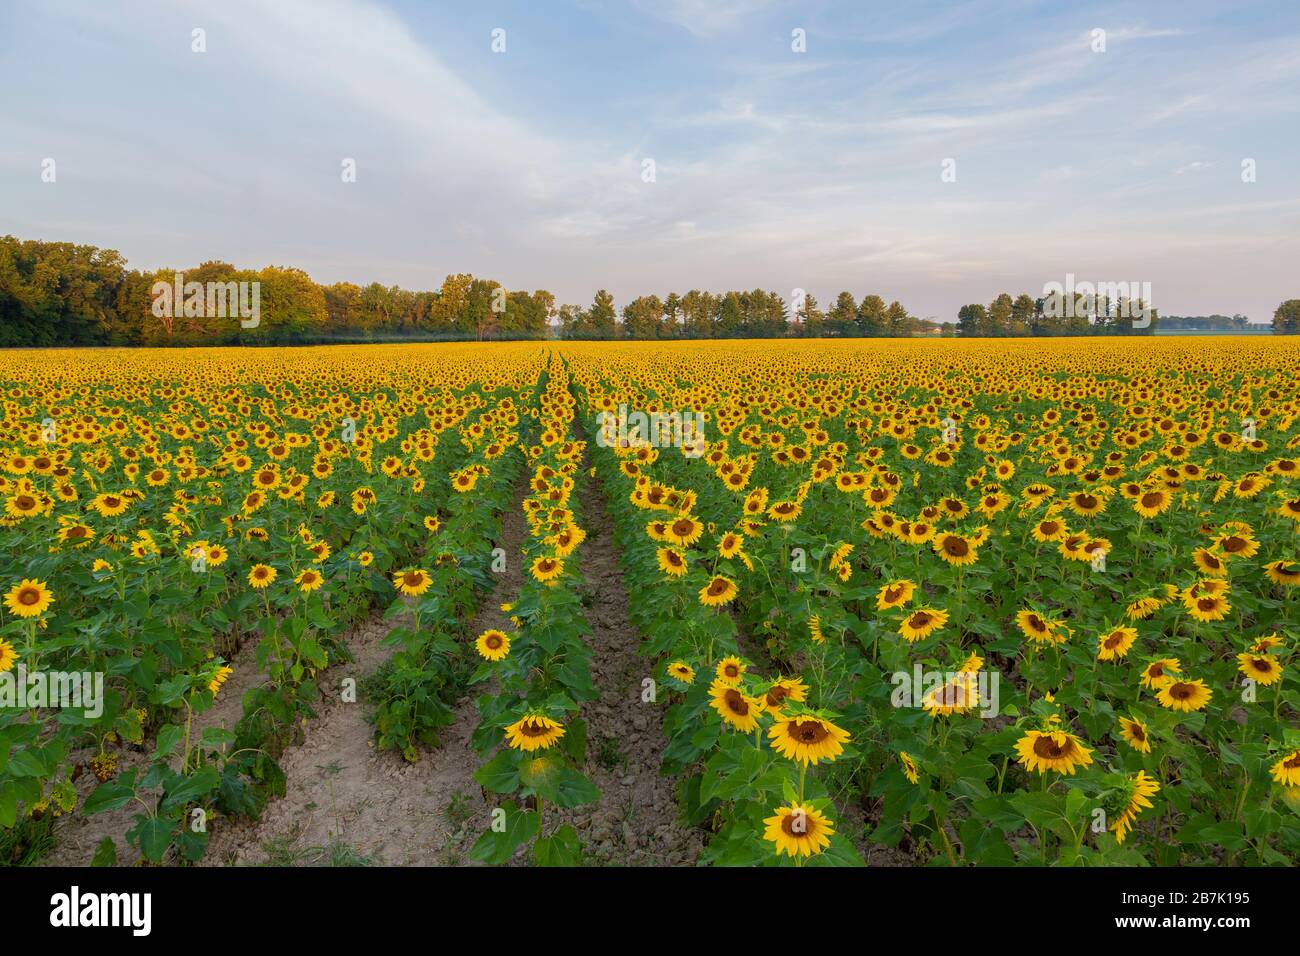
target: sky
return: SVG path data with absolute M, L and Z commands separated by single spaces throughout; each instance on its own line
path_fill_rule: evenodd
M 1067 280 L 1150 282 L 1152 303 L 1164 314 L 1244 313 L 1260 322 L 1300 289 L 1300 2 L 931 2 L 724 0 L 543 0 L 452 2 L 373 0 L 3 0 L 0 4 L 0 234 L 113 247 L 137 268 L 179 268 L 216 258 L 244 267 L 298 265 L 315 279 L 437 288 L 448 273 L 469 272 L 517 289 L 550 289 L 561 302 L 588 303 L 600 287 L 621 305 L 638 294 L 735 289 L 808 290 L 826 307 L 841 290 L 899 300 L 916 316 L 953 320 L 960 306 Z

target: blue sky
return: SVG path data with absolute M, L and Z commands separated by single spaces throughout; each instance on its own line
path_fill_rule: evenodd
M 316 278 L 436 288 L 448 272 L 466 271 L 585 304 L 603 286 L 622 304 L 634 294 L 703 288 L 809 289 L 825 304 L 841 289 L 899 299 L 916 315 L 953 319 L 961 303 L 1042 288 L 1072 272 L 1081 280 L 1151 282 L 1154 304 L 1167 314 L 1244 313 L 1262 321 L 1300 286 L 1300 3 L 1288 2 L 992 3 L 772 2 L 765 0 L 542 0 L 460 3 L 360 0 L 8 0 L 0 5 L 0 233 L 108 245 L 139 267 L 182 266 L 217 257 L 241 266 L 300 265 Z M 342 159 L 356 159 L 357 182 L 340 181 Z M 41 182 L 43 159 L 56 160 L 56 183 Z M 206 31 L 206 53 L 191 52 L 193 29 Z M 1256 182 L 1242 182 L 1242 160 L 1255 160 Z M 492 30 L 505 30 L 505 53 L 492 52 Z M 806 53 L 791 50 L 794 29 L 805 31 Z M 955 182 L 942 179 L 943 160 L 955 160 Z M 1105 52 L 1093 51 L 1095 29 L 1105 30 Z M 644 160 L 654 160 L 655 181 L 643 182 Z

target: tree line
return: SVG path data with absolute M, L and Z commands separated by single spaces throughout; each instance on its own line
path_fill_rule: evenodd
M 1119 314 L 1104 299 L 1093 302 L 1000 294 L 992 303 L 963 305 L 954 324 L 914 316 L 901 304 L 871 293 L 859 299 L 846 290 L 825 310 L 813 295 L 796 290 L 789 301 L 770 290 L 676 293 L 638 296 L 619 309 L 609 291 L 599 290 L 589 305 L 559 304 L 548 290 L 509 291 L 499 282 L 462 273 L 447 276 L 438 290 L 414 291 L 375 282 L 362 286 L 347 282 L 319 285 L 302 269 L 273 265 L 254 271 L 213 260 L 188 269 L 135 270 L 114 250 L 70 243 L 27 240 L 0 236 L 0 347 L 291 344 L 401 340 L 572 339 L 668 339 L 826 337 L 977 337 L 1151 333 L 1159 322 L 1189 322 L 1185 319 L 1162 320 L 1152 311 L 1147 327 Z M 216 318 L 204 312 L 158 316 L 158 287 L 175 283 L 178 272 L 187 287 L 257 282 L 261 315 L 256 327 L 244 328 L 236 317 Z M 1274 315 L 1275 332 L 1300 332 L 1300 300 L 1289 300 Z

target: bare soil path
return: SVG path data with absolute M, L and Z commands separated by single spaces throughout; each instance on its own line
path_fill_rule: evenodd
M 213 835 L 205 865 L 251 864 L 298 865 L 328 864 L 455 865 L 465 863 L 468 849 L 489 824 L 489 810 L 472 775 L 481 762 L 469 742 L 478 717 L 472 694 L 456 707 L 454 724 L 445 730 L 441 748 L 422 752 L 420 762 L 408 765 L 397 752 L 376 752 L 364 695 L 354 704 L 341 702 L 341 679 L 352 676 L 359 686 L 393 651 L 381 643 L 388 627 L 378 620 L 352 647 L 356 662 L 334 669 L 323 686 L 325 701 L 301 744 L 285 752 L 279 762 L 287 777 L 286 796 L 270 803 L 258 821 L 232 821 Z M 498 575 L 473 624 L 471 635 L 493 627 L 509 630 L 508 617 L 498 607 L 518 594 L 524 571 L 519 556 L 526 530 L 520 502 L 526 491 L 526 473 L 520 477 L 514 500 L 504 515 L 500 545 L 507 554 L 506 570 Z
M 584 771 L 602 792 L 599 802 L 588 806 L 552 812 L 575 827 L 585 846 L 585 863 L 611 865 L 694 865 L 704 843 L 703 833 L 679 823 L 673 778 L 659 776 L 660 754 L 665 743 L 660 707 L 642 701 L 643 680 L 651 675 L 648 663 L 637 653 L 641 637 L 628 618 L 628 597 L 623 582 L 611 518 L 594 479 L 588 475 L 586 461 L 577 481 L 582 520 L 588 535 L 581 549 L 585 614 L 594 632 L 587 637 L 592 649 L 591 670 L 600 697 L 582 707 L 588 726 L 588 760 Z

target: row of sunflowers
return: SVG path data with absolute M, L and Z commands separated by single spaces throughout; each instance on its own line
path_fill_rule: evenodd
M 1300 853 L 1300 695 L 1292 662 L 1300 627 L 1293 608 L 1300 574 L 1299 352 L 1287 343 L 1158 340 L 1137 346 L 1125 342 L 686 345 L 658 349 L 576 345 L 567 348 L 588 429 L 604 432 L 601 475 L 620 516 L 620 539 L 646 652 L 681 695 L 668 712 L 664 770 L 677 776 L 685 818 L 717 830 L 704 859 L 716 863 L 845 861 L 836 814 L 854 819 L 851 846 L 914 863 L 991 864 L 1288 863 Z M 656 425 L 696 416 L 706 421 L 702 443 Z M 818 790 L 810 800 L 804 767 L 818 770 Z M 780 759 L 801 768 L 794 785 Z
M 7 862 L 25 862 L 58 840 L 57 826 L 67 818 L 137 808 L 122 839 L 132 855 L 150 862 L 199 859 L 207 847 L 209 817 L 256 814 L 285 784 L 274 757 L 315 714 L 324 669 L 348 658 L 347 633 L 377 605 L 406 620 L 389 635 L 397 651 L 379 676 L 374 694 L 377 743 L 415 758 L 447 722 L 468 658 L 453 642 L 489 581 L 485 549 L 518 475 L 520 410 L 539 371 L 537 357 L 482 361 L 469 350 L 428 351 L 414 358 L 400 349 L 255 352 L 32 353 L 6 358 L 0 375 L 8 385 L 0 428 L 0 491 L 5 503 L 0 571 L 9 582 L 0 632 L 0 693 L 51 674 L 102 675 L 102 696 L 71 707 L 27 694 L 29 707 L 0 706 L 0 846 Z M 235 726 L 198 726 L 232 679 L 245 690 Z M 110 836 L 96 850 L 95 862 L 116 861 L 119 843 Z M 233 675 L 235 655 L 256 673 Z
M 483 661 L 470 683 L 495 682 L 477 701 L 481 721 L 473 736 L 473 745 L 486 760 L 474 776 L 494 803 L 488 827 L 471 850 L 471 859 L 490 864 L 506 864 L 524 848 L 531 848 L 527 859 L 540 866 L 574 866 L 582 862 L 583 845 L 573 824 L 547 821 L 546 806 L 565 810 L 596 802 L 600 792 L 581 770 L 587 759 L 586 721 L 579 715 L 581 704 L 596 697 L 590 666 L 591 650 L 585 639 L 592 632 L 583 614 L 579 552 L 586 537 L 574 493 L 586 446 L 573 435 L 574 403 L 564 365 L 552 354 L 539 383 L 534 425 L 526 455 L 530 478 L 521 505 L 528 532 L 521 557 L 528 569 L 519 594 L 501 608 L 510 615 L 513 633 L 491 628 L 476 636 L 476 649 Z

